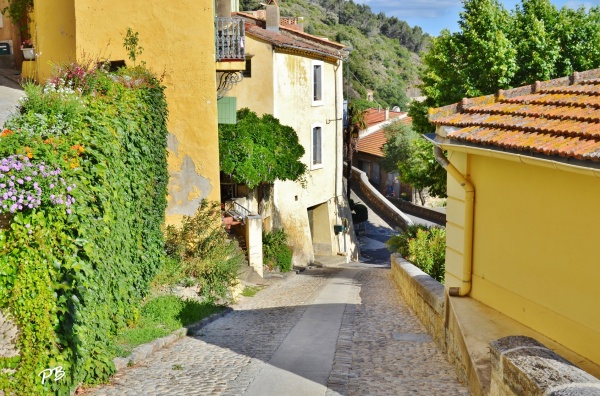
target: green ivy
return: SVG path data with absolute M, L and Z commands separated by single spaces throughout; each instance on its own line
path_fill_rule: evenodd
M 167 109 L 164 88 L 153 74 L 140 67 L 109 73 L 90 63 L 63 65 L 45 87 L 29 85 L 19 113 L 8 121 L 0 137 L 0 160 L 15 154 L 27 156 L 32 163 L 60 168 L 66 184 L 75 187 L 70 193 L 75 200 L 70 206 L 45 204 L 31 209 L 26 207 L 16 212 L 9 229 L 0 230 L 0 309 L 11 313 L 19 332 L 16 346 L 21 354 L 19 359 L 0 358 L 0 367 L 11 367 L 15 370 L 0 371 L 0 389 L 7 394 L 29 395 L 46 394 L 68 395 L 80 384 L 105 382 L 114 372 L 115 341 L 118 333 L 139 316 L 138 307 L 148 293 L 151 281 L 164 262 L 162 225 L 164 218 L 168 177 L 166 157 Z M 41 371 L 58 367 L 63 372 L 61 379 L 58 370 L 42 384 Z

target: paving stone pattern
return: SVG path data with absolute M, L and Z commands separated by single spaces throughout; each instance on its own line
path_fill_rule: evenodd
M 439 350 L 418 319 L 410 310 L 399 294 L 388 268 L 373 268 L 362 271 L 355 279 L 360 284 L 360 293 L 352 297 L 353 301 L 349 301 L 342 320 L 342 328 L 338 339 L 333 368 L 329 378 L 327 396 L 352 395 L 469 395 L 468 389 L 458 381 L 454 369 L 447 361 L 444 354 Z
M 339 268 L 312 269 L 270 286 L 251 298 L 246 298 L 234 308 L 233 312 L 201 329 L 195 337 L 186 337 L 155 354 L 138 366 L 125 369 L 114 377 L 113 383 L 85 392 L 98 396 L 123 395 L 242 395 L 304 313 L 320 289 L 339 272 Z M 366 268 L 359 273 L 355 279 L 361 287 L 350 297 L 344 313 L 336 350 L 333 368 L 328 381 L 327 395 L 467 395 L 469 391 L 457 381 L 452 367 L 426 334 L 425 330 L 401 299 L 391 278 L 390 269 Z

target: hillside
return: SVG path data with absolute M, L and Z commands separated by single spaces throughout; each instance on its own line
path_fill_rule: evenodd
M 373 90 L 375 102 L 383 107 L 399 106 L 403 110 L 407 109 L 407 91 L 418 83 L 417 71 L 420 64 L 419 52 L 429 43 L 430 37 L 418 27 L 411 28 L 405 22 L 393 17 L 389 18 L 382 13 L 374 14 L 368 6 L 349 1 L 329 0 L 278 0 L 282 16 L 304 16 L 304 28 L 307 33 L 326 37 L 353 47 L 348 63 L 348 73 L 344 73 L 345 77 L 349 75 L 348 94 L 349 99 L 366 98 L 367 90 Z M 255 10 L 261 8 L 260 0 L 240 0 L 240 10 Z

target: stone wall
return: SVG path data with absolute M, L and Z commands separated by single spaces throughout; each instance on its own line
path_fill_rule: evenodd
M 386 220 L 396 227 L 403 229 L 408 225 L 413 225 L 412 221 L 404 213 L 391 203 L 374 187 L 370 183 L 366 174 L 362 171 L 352 166 L 352 180 L 354 185 L 358 185 L 366 200 L 368 200 L 370 205 L 375 207 L 385 215 Z
M 478 356 L 470 352 L 466 336 L 469 331 L 478 331 L 472 328 L 462 328 L 455 307 L 456 301 L 449 298 L 443 285 L 439 283 L 397 254 L 393 254 L 391 258 L 392 276 L 403 298 L 415 313 L 437 344 L 447 355 L 448 361 L 454 365 L 459 380 L 467 385 L 472 395 L 512 396 L 531 395 L 565 396 L 570 395 L 600 395 L 600 380 L 582 370 L 532 338 L 521 336 L 512 336 L 500 338 L 488 344 L 490 353 L 485 352 L 485 356 Z
M 404 212 L 435 223 L 444 226 L 446 225 L 446 214 L 435 210 L 414 204 L 410 202 L 405 201 L 399 198 L 386 197 L 386 199 L 394 205 L 399 209 Z

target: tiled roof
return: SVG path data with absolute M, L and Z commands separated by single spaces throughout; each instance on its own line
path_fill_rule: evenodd
M 588 161 L 600 162 L 600 68 L 582 73 L 576 73 L 572 76 L 505 91 L 499 91 L 498 95 L 493 95 L 465 100 L 461 103 L 431 110 L 429 118 L 433 124 L 458 127 L 459 129 L 447 133 L 447 137 L 450 141 L 463 142 L 473 145 L 499 149 L 510 150 Z
M 366 111 L 365 118 L 365 122 L 368 128 L 375 125 L 386 121 L 385 116 L 385 110 L 371 108 Z M 402 116 L 406 114 L 405 112 L 396 112 L 389 110 L 389 119 L 397 118 Z
M 383 129 L 380 129 L 370 134 L 360 138 L 357 145 L 357 151 L 369 154 L 380 157 L 384 156 L 382 149 L 382 147 L 387 141 Z M 409 124 L 413 121 L 411 117 L 405 117 L 401 119 L 401 123 Z M 400 114 L 406 114 L 405 112 Z M 390 119 L 391 117 L 391 112 L 390 113 Z
M 248 14 L 242 13 L 237 13 L 237 15 L 244 17 L 246 20 L 245 26 L 246 34 L 265 41 L 278 48 L 295 51 L 307 52 L 330 58 L 342 59 L 343 55 L 341 51 L 347 46 L 339 43 L 305 33 L 301 31 L 283 26 L 279 25 L 279 32 L 269 30 L 265 29 L 265 21 Z

